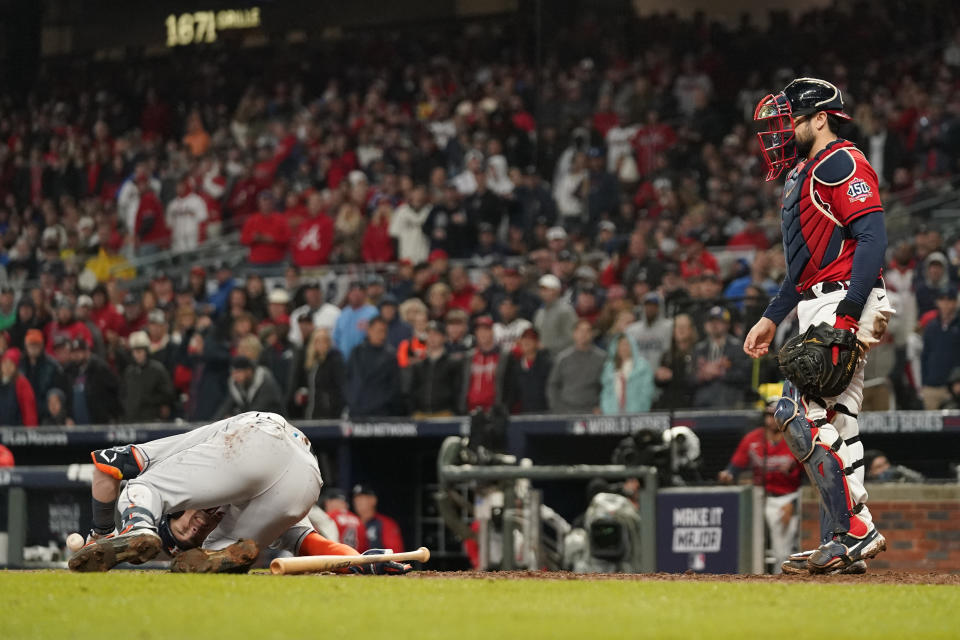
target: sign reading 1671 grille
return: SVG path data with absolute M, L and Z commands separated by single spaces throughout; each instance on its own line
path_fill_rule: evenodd
M 172 47 L 200 43 L 211 43 L 217 40 L 218 32 L 233 29 L 246 29 L 259 27 L 261 23 L 260 7 L 254 7 L 241 9 L 212 11 L 213 10 L 189 12 L 178 15 L 172 14 L 166 18 L 165 23 L 167 34 L 167 46 Z

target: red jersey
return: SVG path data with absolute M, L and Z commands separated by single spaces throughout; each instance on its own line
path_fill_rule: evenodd
M 849 230 L 849 225 L 858 218 L 873 212 L 882 211 L 877 176 L 861 151 L 848 141 L 837 139 L 829 144 L 811 160 L 799 163 L 789 174 L 784 186 L 781 216 L 781 222 L 788 276 L 797 289 L 802 292 L 819 283 L 851 280 L 853 259 L 857 243 Z
M 496 373 L 501 353 L 495 349 L 489 352 L 484 352 L 477 348 L 471 357 L 469 375 L 469 387 L 467 395 L 467 412 L 471 411 L 476 408 L 490 409 L 493 405 L 496 397 Z
M 730 461 L 731 466 L 739 470 L 750 468 L 754 474 L 755 484 L 759 485 L 762 478 L 764 488 L 767 493 L 774 496 L 784 495 L 798 490 L 801 483 L 801 468 L 783 439 L 776 443 L 770 442 L 765 435 L 765 429 L 761 427 L 746 434 L 739 444 Z
M 352 547 L 361 553 L 370 548 L 367 538 L 365 528 L 360 520 L 358 516 L 349 511 L 332 511 L 327 514 L 333 519 L 337 526 L 341 542 Z
M 334 241 L 334 224 L 332 218 L 320 212 L 316 217 L 307 219 L 298 226 L 293 236 L 291 247 L 291 256 L 294 264 L 301 267 L 307 267 L 327 264 L 329 255 L 333 247 Z
M 282 214 L 276 213 L 263 214 L 258 212 L 249 217 L 245 222 L 241 232 L 241 243 L 250 247 L 249 261 L 254 264 L 263 264 L 280 262 L 285 258 L 290 238 L 290 230 Z M 263 237 L 258 238 L 257 234 Z

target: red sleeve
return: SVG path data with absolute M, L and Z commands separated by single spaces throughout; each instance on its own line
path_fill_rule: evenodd
M 830 189 L 830 201 L 833 213 L 842 224 L 846 226 L 856 219 L 871 212 L 882 211 L 877 177 L 874 170 L 860 153 L 851 153 L 856 161 L 856 167 L 852 176 L 844 182 Z
M 38 424 L 37 409 L 34 392 L 28 380 L 22 375 L 17 375 L 16 392 L 20 409 L 23 426 L 30 427 L 36 427 Z
M 256 214 L 249 216 L 243 225 L 241 233 L 241 243 L 248 246 L 253 244 L 253 235 L 256 230 L 258 216 Z
M 334 242 L 334 225 L 333 221 L 329 216 L 323 215 L 320 219 L 320 225 L 319 232 L 320 240 L 319 259 L 322 264 L 327 264 Z
M 730 465 L 739 469 L 746 469 L 750 467 L 749 455 L 748 454 L 750 445 L 754 439 L 756 431 L 752 431 L 743 437 L 730 460 Z
M 380 516 L 382 529 L 382 540 L 384 547 L 392 549 L 396 552 L 400 552 L 404 550 L 404 545 L 400 529 L 396 522 L 391 518 L 384 516 Z

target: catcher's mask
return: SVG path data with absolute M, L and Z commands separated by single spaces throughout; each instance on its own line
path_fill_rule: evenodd
M 754 119 L 762 130 L 757 133 L 767 171 L 764 180 L 769 181 L 779 176 L 784 170 L 792 167 L 796 163 L 797 153 L 794 138 L 794 120 L 790 103 L 785 94 L 781 92 L 775 95 L 770 93 L 760 101 L 755 110 Z
M 841 91 L 832 83 L 816 78 L 797 78 L 790 83 L 779 93 L 766 95 L 758 104 L 755 110 L 754 118 L 760 129 L 758 136 L 767 170 L 765 178 L 768 182 L 780 175 L 784 169 L 790 169 L 797 161 L 797 150 L 795 144 L 795 118 L 810 115 L 822 111 L 843 120 L 851 119 L 844 111 L 844 103 Z

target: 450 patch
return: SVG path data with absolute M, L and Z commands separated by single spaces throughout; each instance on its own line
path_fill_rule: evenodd
M 850 202 L 858 201 L 861 203 L 872 196 L 872 190 L 870 185 L 861 178 L 855 177 L 849 183 L 846 193 Z

